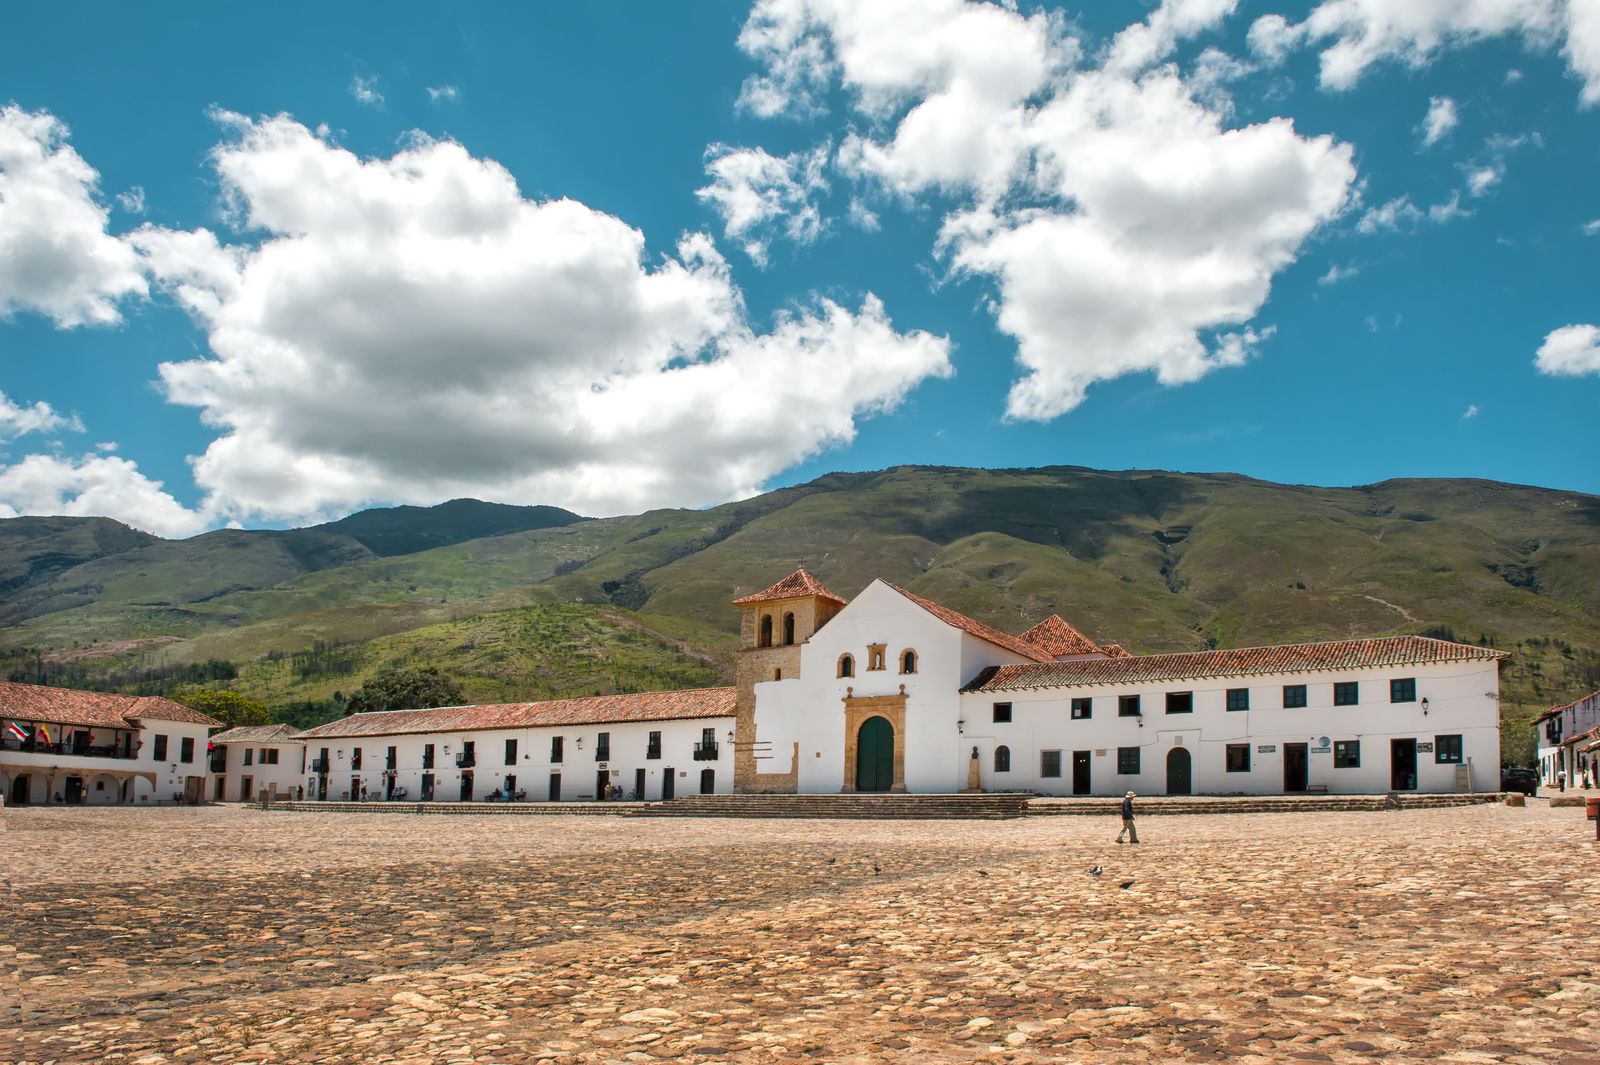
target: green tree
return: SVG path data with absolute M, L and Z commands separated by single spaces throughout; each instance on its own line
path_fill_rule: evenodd
M 349 697 L 347 707 L 350 712 L 384 711 L 458 705 L 463 702 L 463 691 L 455 681 L 443 675 L 434 667 L 390 669 L 374 675 Z
M 179 691 L 172 697 L 175 702 L 218 719 L 227 727 L 262 725 L 271 724 L 272 719 L 263 704 L 232 690 L 220 689 L 190 688 Z

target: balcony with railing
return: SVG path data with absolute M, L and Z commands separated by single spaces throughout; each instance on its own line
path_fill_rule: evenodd
M 720 745 L 714 742 L 701 742 L 696 744 L 693 751 L 693 760 L 698 761 L 710 761 L 718 759 L 719 755 Z
M 455 756 L 455 764 L 457 768 L 471 768 L 475 767 L 475 753 L 463 753 Z
M 315 758 L 310 761 L 310 772 L 317 774 L 327 773 L 329 770 L 327 759 Z
M 80 743 L 70 740 L 55 742 L 40 742 L 36 740 L 20 741 L 10 737 L 0 740 L 0 751 L 42 755 L 79 757 L 101 759 L 134 760 L 139 757 L 139 750 L 130 743 L 97 744 L 89 743 Z

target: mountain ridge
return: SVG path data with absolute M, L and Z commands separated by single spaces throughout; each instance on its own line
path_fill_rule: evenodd
M 22 578 L 0 604 L 0 651 L 11 669 L 50 674 L 52 656 L 70 655 L 74 679 L 92 683 L 143 671 L 158 689 L 162 672 L 224 661 L 269 701 L 328 699 L 364 674 L 425 644 L 435 661 L 481 672 L 465 684 L 502 694 L 515 686 L 517 647 L 502 642 L 495 661 L 439 637 L 439 626 L 502 632 L 506 610 L 571 631 L 579 615 L 608 619 L 583 630 L 594 654 L 643 636 L 623 618 L 648 617 L 680 634 L 661 638 L 663 669 L 673 643 L 727 669 L 738 620 L 729 600 L 772 583 L 803 561 L 831 588 L 848 597 L 879 575 L 1011 633 L 1058 612 L 1092 637 L 1145 653 L 1418 632 L 1502 645 L 1518 654 L 1507 671 L 1506 719 L 1519 720 L 1583 683 L 1600 680 L 1600 496 L 1478 479 L 1400 478 L 1347 488 L 1279 484 L 1242 475 L 1099 470 L 1066 466 L 1006 469 L 905 466 L 837 474 L 704 510 L 667 509 L 594 520 L 532 507 L 517 520 L 552 523 L 467 539 L 504 517 L 497 505 L 458 500 L 439 508 L 392 508 L 363 542 L 350 534 L 350 518 L 304 530 L 221 531 L 182 541 L 147 542 L 97 525 L 93 536 L 67 519 L 40 519 L 25 537 L 0 520 L 0 573 Z M 314 653 L 340 647 L 345 673 L 278 675 L 264 665 Z M 30 575 L 27 559 L 47 559 L 54 543 L 61 558 Z M 424 544 L 431 535 L 451 542 L 404 553 L 379 552 Z M 456 523 L 451 506 L 477 515 Z

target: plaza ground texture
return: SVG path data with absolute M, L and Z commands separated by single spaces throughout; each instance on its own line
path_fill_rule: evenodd
M 0 946 L 0 1062 L 641 1062 L 1301 1061 L 1600 1062 L 1600 847 L 1582 809 L 1490 806 L 1382 813 L 1238 814 L 1143 818 L 1140 847 L 1114 845 L 1115 817 L 1034 818 L 1001 822 L 858 822 L 266 813 L 244 807 L 7 809 L 0 817 L 6 902 Z

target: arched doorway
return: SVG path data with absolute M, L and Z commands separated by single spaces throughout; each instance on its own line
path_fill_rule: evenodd
M 894 784 L 894 730 L 889 721 L 881 716 L 873 716 L 864 721 L 858 732 L 855 787 L 857 792 L 889 792 Z
M 32 787 L 32 779 L 30 774 L 23 773 L 17 776 L 11 783 L 8 801 L 11 805 L 23 805 L 30 802 Z
M 1172 795 L 1186 795 L 1192 793 L 1191 755 L 1186 747 L 1174 747 L 1169 752 L 1167 759 L 1167 780 L 1166 793 Z

